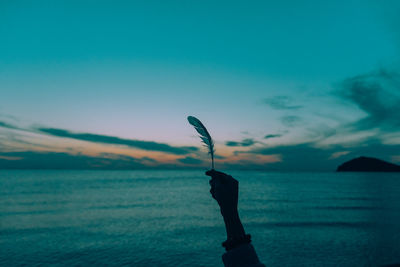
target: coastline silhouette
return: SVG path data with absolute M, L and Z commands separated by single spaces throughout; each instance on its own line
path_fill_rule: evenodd
M 390 163 L 376 158 L 366 157 L 362 156 L 351 160 L 346 162 L 337 167 L 337 172 L 400 172 L 400 166 L 395 164 Z

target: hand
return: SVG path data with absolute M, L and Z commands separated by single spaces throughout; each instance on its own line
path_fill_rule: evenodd
M 225 216 L 231 214 L 237 213 L 238 199 L 238 181 L 231 176 L 213 169 L 206 172 L 206 176 L 207 175 L 212 177 L 209 182 L 211 186 L 210 192 L 212 196 L 218 203 L 220 207 L 222 215 Z
M 212 196 L 218 203 L 220 207 L 221 213 L 224 219 L 227 235 L 228 239 L 238 237 L 242 237 L 246 234 L 240 220 L 237 208 L 238 204 L 238 191 L 239 185 L 238 181 L 231 176 L 221 172 L 212 170 L 206 172 L 206 175 L 213 177 L 209 182 L 211 186 L 210 192 Z

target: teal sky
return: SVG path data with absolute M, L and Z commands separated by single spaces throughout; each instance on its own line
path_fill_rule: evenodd
M 220 157 L 216 167 L 224 169 L 235 168 L 282 170 L 333 170 L 338 163 L 356 156 L 373 156 L 400 163 L 400 75 L 400 21 L 400 2 L 395 1 L 111 1 L 1 1 L 0 7 L 0 167 L 27 168 L 139 168 L 208 167 L 207 154 L 200 147 L 200 142 L 185 117 L 192 114 L 204 122 L 214 137 Z

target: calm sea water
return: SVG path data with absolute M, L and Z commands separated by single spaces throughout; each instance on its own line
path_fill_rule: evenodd
M 224 251 L 220 243 L 225 240 L 224 226 L 216 204 L 209 194 L 208 178 L 200 171 L 0 171 L 0 266 L 92 266 L 222 266 L 221 255 Z M 247 232 L 253 235 L 253 242 L 261 260 L 268 266 L 377 266 L 387 264 L 400 263 L 400 174 L 342 173 L 289 173 L 231 172 L 240 182 L 240 213 Z

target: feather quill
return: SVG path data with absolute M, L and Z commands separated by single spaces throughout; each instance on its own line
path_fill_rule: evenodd
M 208 149 L 209 153 L 211 156 L 212 165 L 212 169 L 214 169 L 214 151 L 215 153 L 214 147 L 214 143 L 211 137 L 211 136 L 206 128 L 199 119 L 196 118 L 192 116 L 188 116 L 188 121 L 195 129 L 198 132 L 199 136 L 204 144 Z

